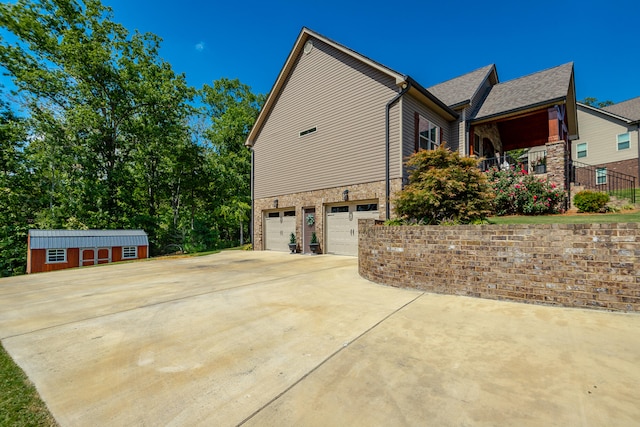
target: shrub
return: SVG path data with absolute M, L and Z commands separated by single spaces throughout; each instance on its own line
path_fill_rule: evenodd
M 601 192 L 587 190 L 576 193 L 573 200 L 574 204 L 580 212 L 604 212 L 606 209 L 606 205 L 610 199 L 608 194 Z
M 527 215 L 537 215 L 559 213 L 562 209 L 566 194 L 553 183 L 529 174 L 524 170 L 518 170 L 513 167 L 505 170 L 494 168 L 485 173 L 494 193 L 493 206 L 494 212 L 497 216 L 518 214 Z
M 406 163 L 410 172 L 409 183 L 398 195 L 395 200 L 395 211 L 397 215 L 405 219 L 417 221 L 427 224 L 439 224 L 443 222 L 462 223 L 469 223 L 486 218 L 491 212 L 491 202 L 493 195 L 484 174 L 478 169 L 478 163 L 476 159 L 463 157 L 456 152 L 441 147 L 435 150 L 421 150 L 411 156 Z

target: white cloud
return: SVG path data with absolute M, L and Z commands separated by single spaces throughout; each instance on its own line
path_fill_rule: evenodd
M 195 45 L 195 49 L 200 52 L 204 50 L 205 48 L 205 43 L 201 41 Z

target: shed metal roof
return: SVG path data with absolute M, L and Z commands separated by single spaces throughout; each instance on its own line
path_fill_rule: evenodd
M 53 249 L 76 248 L 111 247 L 116 246 L 148 246 L 148 237 L 144 230 L 34 230 L 29 230 L 30 240 L 30 249 Z

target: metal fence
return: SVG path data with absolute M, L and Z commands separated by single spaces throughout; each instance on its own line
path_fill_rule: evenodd
M 603 166 L 596 166 L 590 165 L 576 161 L 570 160 L 569 163 L 570 182 L 589 190 L 601 191 L 618 198 L 626 198 L 632 203 L 636 203 L 636 186 L 635 177 L 630 175 L 610 170 Z

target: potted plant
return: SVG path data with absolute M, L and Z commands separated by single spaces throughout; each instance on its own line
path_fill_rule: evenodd
M 319 244 L 316 232 L 313 232 L 311 236 L 310 247 L 310 249 L 314 255 L 318 253 Z
M 289 248 L 292 254 L 296 253 L 297 247 L 296 235 L 292 232 L 290 235 Z
M 547 169 L 547 160 L 546 156 L 544 156 L 537 161 L 534 166 L 534 172 L 537 174 L 542 174 L 546 173 Z

